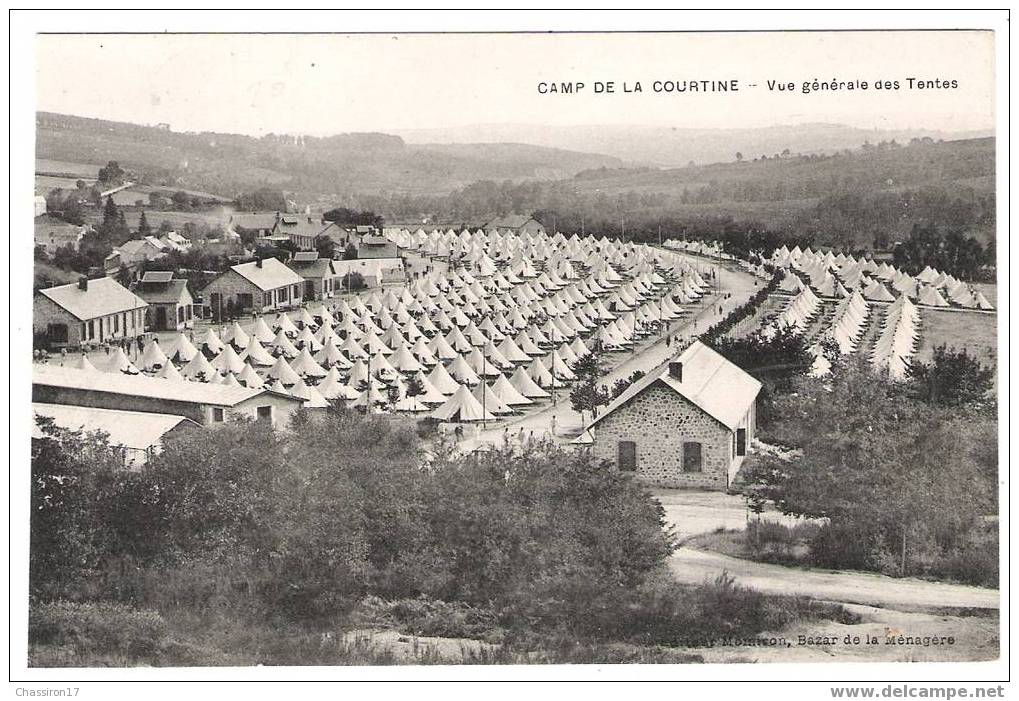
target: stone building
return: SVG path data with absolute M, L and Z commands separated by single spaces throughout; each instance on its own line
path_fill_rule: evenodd
M 149 304 L 145 316 L 147 328 L 154 331 L 181 331 L 194 327 L 193 299 L 187 287 L 187 280 L 173 278 L 173 273 L 168 271 L 146 271 L 134 288 L 135 293 Z
M 305 288 L 303 297 L 306 301 L 317 300 L 323 300 L 331 298 L 342 289 L 342 276 L 338 274 L 331 259 L 319 257 L 318 253 L 314 251 L 299 251 L 285 264 L 305 280 Z
M 96 343 L 138 336 L 145 332 L 144 319 L 147 302 L 111 278 L 90 279 L 83 277 L 78 282 L 41 290 L 35 296 L 33 302 L 33 329 L 35 336 L 51 348 L 72 347 L 84 343 Z
M 265 313 L 298 307 L 302 302 L 305 281 L 302 277 L 275 258 L 267 258 L 233 266 L 209 282 L 202 290 L 204 304 L 212 318 L 217 321 L 253 313 Z
M 756 399 L 761 387 L 757 380 L 698 340 L 660 371 L 641 378 L 614 400 L 588 428 L 593 435 L 592 452 L 621 472 L 632 473 L 643 482 L 660 487 L 726 490 L 739 470 L 751 444 L 756 426 Z

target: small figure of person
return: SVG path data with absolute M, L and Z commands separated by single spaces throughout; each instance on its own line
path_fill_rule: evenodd
M 137 337 L 138 353 L 142 353 L 144 350 L 145 343 L 143 334 Z
M 670 335 L 666 335 L 665 343 L 666 343 L 667 348 L 670 346 L 671 342 L 671 337 Z

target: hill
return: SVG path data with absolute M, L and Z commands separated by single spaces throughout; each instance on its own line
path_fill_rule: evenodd
M 82 165 L 100 166 L 115 159 L 143 185 L 168 185 L 208 191 L 229 197 L 264 185 L 294 193 L 302 200 L 334 200 L 352 192 L 379 192 L 414 195 L 442 194 L 480 179 L 513 180 L 569 177 L 584 169 L 622 166 L 618 158 L 524 144 L 408 145 L 398 136 L 373 133 L 359 133 L 320 137 L 269 135 L 260 138 L 223 133 L 179 133 L 163 128 L 40 112 L 37 116 L 36 155 L 48 172 L 56 161 L 62 174 Z
M 636 168 L 599 168 L 580 172 L 568 180 L 514 183 L 478 182 L 441 198 L 407 201 L 378 198 L 365 204 L 378 211 L 403 217 L 429 212 L 441 217 L 469 218 L 491 212 L 537 212 L 547 226 L 556 225 L 566 232 L 582 228 L 595 234 L 619 235 L 624 229 L 629 236 L 657 238 L 659 224 L 667 235 L 681 229 L 692 234 L 715 231 L 728 220 L 785 231 L 792 237 L 808 237 L 818 244 L 857 249 L 881 249 L 907 236 L 914 224 L 931 223 L 960 230 L 987 243 L 995 239 L 995 141 L 989 138 L 939 142 L 919 138 L 906 144 L 885 142 L 829 155 L 788 155 L 670 169 Z
M 950 140 L 988 136 L 990 132 L 949 133 L 926 129 L 892 130 L 869 130 L 837 124 L 807 123 L 794 125 L 778 125 L 761 128 L 719 129 L 697 129 L 662 126 L 576 125 L 568 127 L 520 124 L 494 124 L 423 130 L 399 130 L 395 132 L 409 143 L 443 142 L 448 143 L 515 142 L 608 154 L 628 162 L 667 167 L 685 166 L 691 162 L 702 164 L 732 160 L 737 150 L 749 158 L 782 153 L 785 149 L 806 154 L 827 154 L 857 148 L 865 142 L 876 143 L 895 140 L 903 144 L 914 138 Z

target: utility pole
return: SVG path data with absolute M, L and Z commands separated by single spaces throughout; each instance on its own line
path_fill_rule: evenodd
M 482 421 L 483 431 L 487 426 L 487 386 L 485 378 L 487 371 L 487 357 L 482 349 L 483 363 L 481 381 L 483 414 Z

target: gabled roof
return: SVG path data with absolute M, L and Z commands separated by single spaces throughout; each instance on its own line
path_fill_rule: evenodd
M 159 443 L 164 434 L 182 424 L 194 427 L 200 426 L 197 422 L 179 415 L 154 413 L 57 404 L 32 403 L 34 415 L 52 418 L 59 427 L 71 430 L 100 431 L 108 434 L 110 444 L 139 449 L 147 449 Z M 40 438 L 44 436 L 37 424 L 33 424 L 33 438 Z
M 324 278 L 336 275 L 336 271 L 334 267 L 332 259 L 318 258 L 316 257 L 309 260 L 303 260 L 299 259 L 300 253 L 297 253 L 293 259 L 287 262 L 287 266 L 292 269 L 305 278 Z
M 196 404 L 231 407 L 251 398 L 266 393 L 301 401 L 291 395 L 284 395 L 266 390 L 207 383 L 172 380 L 146 376 L 83 370 L 74 368 L 36 364 L 33 369 L 33 385 L 49 386 L 90 391 L 101 393 L 134 396 Z
M 270 257 L 262 260 L 260 267 L 257 260 L 233 266 L 230 268 L 260 289 L 266 291 L 293 284 L 301 284 L 305 281 L 299 275 L 275 258 Z
M 157 303 L 167 304 L 180 302 L 187 291 L 187 281 L 183 279 L 153 280 L 144 279 L 135 287 L 135 292 L 143 299 L 150 304 Z M 146 278 L 151 274 L 146 272 Z
M 46 297 L 81 321 L 85 321 L 108 315 L 149 306 L 144 300 L 110 277 L 89 280 L 85 291 L 80 289 L 77 282 L 40 290 L 40 294 Z
M 126 241 L 115 248 L 119 253 L 131 255 L 136 254 L 146 247 L 150 247 L 158 251 L 163 251 L 164 247 L 158 240 L 153 241 L 152 237 L 148 237 L 141 239 L 133 239 Z
M 737 427 L 761 389 L 761 383 L 743 370 L 700 341 L 696 342 L 671 362 L 682 362 L 682 381 L 670 375 L 668 364 L 635 382 L 606 407 L 605 411 L 587 427 L 590 428 L 622 406 L 654 383 L 660 381 L 731 430 Z

